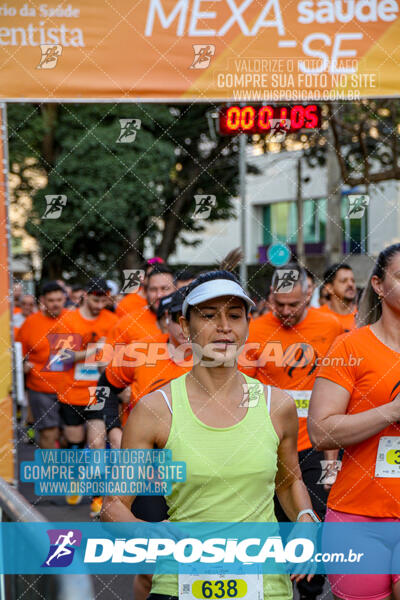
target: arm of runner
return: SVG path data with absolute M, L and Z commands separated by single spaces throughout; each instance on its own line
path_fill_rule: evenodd
M 292 521 L 296 521 L 298 513 L 304 509 L 313 507 L 306 487 L 303 482 L 300 467 L 298 461 L 297 443 L 298 427 L 298 420 L 296 406 L 292 398 L 287 393 L 272 387 L 271 402 L 271 418 L 280 441 L 278 449 L 278 470 L 276 478 L 276 493 L 284 511 Z M 300 521 L 313 522 L 309 515 L 303 515 Z
M 350 393 L 347 389 L 332 381 L 321 377 L 317 377 L 313 390 L 310 403 L 308 423 L 308 431 L 314 447 L 318 450 L 328 450 L 340 448 L 359 443 L 375 435 L 392 423 L 400 420 L 400 393 L 390 402 L 375 408 L 355 414 L 346 414 L 347 407 L 350 399 Z M 330 402 L 325 402 L 328 397 Z
M 281 390 L 272 387 L 271 402 L 271 418 L 280 441 L 278 449 L 278 469 L 276 477 L 276 493 L 280 503 L 285 512 L 292 521 L 296 521 L 300 511 L 306 509 L 312 509 L 312 504 L 306 487 L 303 482 L 300 467 L 298 461 L 297 443 L 298 429 L 298 418 L 295 403 L 289 395 Z M 309 581 L 313 578 L 313 574 L 292 573 L 290 577 L 292 581 L 298 582 L 305 578 Z M 300 516 L 299 522 L 314 522 L 309 514 Z
M 132 393 L 131 391 L 131 387 L 130 386 L 122 390 L 118 395 L 120 400 L 125 404 L 129 404 Z
M 28 372 L 33 368 L 33 364 L 26 358 L 24 358 L 23 361 L 23 370 L 24 374 L 30 373 Z
M 79 362 L 86 359 L 91 357 L 99 352 L 104 344 L 107 338 L 103 337 L 98 339 L 96 343 L 90 344 L 90 347 L 80 351 L 73 351 L 72 356 L 74 362 Z
M 133 409 L 130 414 L 124 429 L 121 444 L 121 449 L 152 449 L 159 446 L 159 434 L 157 426 L 165 420 L 165 416 L 164 403 L 160 403 L 160 393 L 154 392 L 144 397 Z M 129 496 L 105 496 L 100 517 L 102 521 L 115 522 L 131 521 L 136 522 L 145 522 L 137 518 L 132 514 L 131 509 L 135 496 Z

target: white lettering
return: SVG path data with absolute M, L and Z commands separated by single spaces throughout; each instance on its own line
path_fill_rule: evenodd
M 285 35 L 285 30 L 283 24 L 280 8 L 279 0 L 268 0 L 260 14 L 251 32 L 252 36 L 256 35 L 261 27 L 269 28 L 270 27 L 276 27 L 278 31 L 279 35 Z M 272 8 L 274 9 L 275 15 L 275 20 L 270 20 L 266 21 L 265 18 Z
M 114 549 L 114 543 L 112 540 L 103 538 L 93 539 L 89 538 L 86 545 L 85 551 L 84 562 L 101 563 L 110 560 L 113 555 Z M 99 555 L 97 555 L 97 547 L 100 547 L 101 551 Z
M 208 12 L 200 12 L 200 6 L 201 2 L 209 2 L 212 0 L 194 0 L 194 2 L 190 22 L 188 34 L 190 36 L 214 36 L 216 33 L 214 29 L 196 29 L 198 20 L 211 19 L 216 19 L 216 11 Z M 220 0 L 213 0 L 216 2 Z
M 178 0 L 174 8 L 171 12 L 168 17 L 165 14 L 160 0 L 150 0 L 150 4 L 145 31 L 145 36 L 151 36 L 153 32 L 154 22 L 156 11 L 157 13 L 161 24 L 164 29 L 168 29 L 179 13 L 180 13 L 177 30 L 177 36 L 183 36 L 188 8 L 188 0 Z

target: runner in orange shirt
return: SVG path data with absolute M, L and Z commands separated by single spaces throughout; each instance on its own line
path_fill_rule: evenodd
M 37 309 L 36 300 L 34 296 L 30 294 L 25 294 L 22 298 L 20 302 L 20 308 L 19 312 L 13 314 L 14 340 L 16 338 L 18 331 L 28 316 L 34 313 Z
M 51 346 L 49 337 L 60 330 L 62 319 L 66 313 L 64 306 L 64 293 L 61 287 L 55 282 L 49 282 L 43 286 L 40 300 L 42 310 L 28 316 L 20 328 L 16 337 L 16 341 L 21 342 L 24 359 L 24 371 L 26 375 L 26 385 L 28 392 L 28 398 L 35 424 L 35 429 L 39 431 L 39 446 L 44 449 L 52 449 L 56 448 L 61 423 L 57 398 L 57 393 L 62 383 L 63 374 L 59 364 L 52 363 L 54 367 L 48 368 L 49 358 L 51 359 Z
M 240 370 L 258 379 L 263 383 L 272 385 L 287 391 L 296 402 L 299 420 L 298 443 L 299 461 L 303 478 L 317 513 L 322 519 L 326 509 L 327 491 L 321 483 L 323 471 L 322 467 L 326 458 L 323 453 L 313 450 L 307 432 L 307 422 L 308 406 L 318 365 L 337 336 L 343 333 L 343 328 L 335 317 L 323 314 L 317 309 L 308 307 L 311 291 L 309 287 L 305 270 L 295 264 L 289 264 L 281 269 L 277 269 L 273 275 L 269 300 L 271 308 L 270 312 L 250 322 L 249 337 L 246 345 L 249 349 L 239 359 Z M 318 574 L 309 582 L 305 580 L 299 582 L 298 587 L 302 598 L 314 599 L 322 592 L 324 577 Z M 278 503 L 276 503 L 276 514 L 279 521 L 289 520 Z M 248 368 L 246 357 L 250 358 L 252 367 Z M 329 458 L 336 459 L 336 451 Z
M 353 271 L 349 265 L 336 263 L 327 269 L 324 274 L 324 285 L 326 293 L 329 294 L 329 301 L 320 308 L 321 311 L 335 315 L 340 321 L 343 326 L 345 331 L 350 331 L 356 327 L 356 323 L 355 319 L 357 312 L 356 302 L 357 292 Z
M 330 493 L 326 520 L 332 522 L 369 522 L 400 521 L 400 312 L 400 244 L 393 244 L 380 253 L 360 303 L 359 316 L 362 326 L 336 340 L 318 373 L 312 396 L 308 426 L 312 441 L 318 450 L 344 448 L 343 464 Z M 335 597 L 350 600 L 400 599 L 400 575 L 328 575 Z M 387 557 L 387 564 L 399 567 L 399 544 L 393 549 L 388 539 L 377 539 L 373 536 L 375 554 Z
M 67 313 L 63 320 L 63 334 L 60 338 L 58 347 L 71 352 L 68 365 L 70 368 L 64 370 L 63 386 L 58 395 L 61 407 L 61 412 L 65 425 L 65 436 L 70 445 L 81 448 L 85 441 L 85 429 L 83 425 L 87 424 L 87 433 L 88 445 L 93 448 L 104 448 L 104 425 L 101 410 L 97 410 L 94 392 L 100 374 L 99 365 L 94 356 L 99 348 L 99 342 L 105 341 L 106 337 L 117 320 L 116 316 L 104 308 L 107 302 L 108 288 L 104 280 L 100 279 L 90 284 L 87 289 L 80 307 Z M 93 362 L 89 359 L 93 355 Z
M 127 315 L 131 315 L 143 310 L 147 307 L 147 300 L 142 294 L 141 290 L 144 289 L 142 285 L 141 288 L 135 293 L 130 293 L 125 295 L 120 302 L 116 305 L 115 313 L 118 318 L 122 318 Z
M 144 277 L 137 291 L 133 293 L 127 293 L 118 304 L 116 308 L 116 315 L 120 318 L 130 314 L 133 314 L 137 311 L 142 309 L 147 305 L 146 294 L 145 292 L 147 284 L 148 275 L 155 265 L 164 264 L 164 260 L 159 257 L 155 257 L 144 262 L 142 269 L 144 272 Z
M 63 333 L 59 337 L 58 342 L 59 356 L 66 355 L 67 363 L 64 372 L 63 384 L 58 394 L 62 417 L 65 424 L 64 429 L 65 436 L 70 448 L 83 448 L 85 444 L 85 433 L 87 437 L 87 443 L 90 448 L 101 449 L 105 448 L 105 428 L 103 416 L 104 399 L 100 404 L 96 398 L 96 388 L 98 379 L 100 375 L 99 362 L 95 360 L 99 346 L 106 338 L 117 319 L 113 313 L 105 309 L 108 299 L 109 290 L 105 280 L 99 279 L 89 284 L 80 307 L 67 313 L 63 320 Z M 95 497 L 92 502 L 91 509 L 91 516 L 98 514 L 101 509 L 101 498 Z M 66 498 L 69 504 L 78 504 L 82 497 L 73 495 Z
M 173 279 L 173 275 L 170 269 L 166 265 L 161 265 L 153 268 L 148 277 L 146 289 L 146 295 L 147 305 L 142 309 L 132 314 L 127 315 L 118 321 L 113 329 L 110 333 L 109 340 L 113 345 L 118 344 L 129 344 L 134 341 L 149 337 L 157 341 L 160 335 L 160 330 L 157 324 L 157 318 L 156 313 L 160 299 L 174 291 Z
M 115 353 L 115 359 L 108 364 L 99 381 L 99 386 L 110 386 L 113 391 L 118 394 L 129 386 L 134 385 L 131 407 L 143 396 L 153 391 L 192 368 L 191 352 L 186 356 L 190 349 L 179 324 L 179 316 L 181 315 L 183 298 L 181 291 L 177 291 L 161 300 L 157 315 L 160 323 L 164 320 L 166 329 L 167 339 L 163 336 L 156 341 L 152 338 L 144 338 L 138 342 L 133 342 Z
M 135 375 L 139 371 L 148 371 L 139 367 L 145 366 L 146 359 L 147 349 L 150 348 L 150 358 L 153 362 L 162 358 L 156 352 L 165 347 L 168 331 L 166 325 L 166 310 L 171 299 L 171 295 L 160 300 L 157 311 L 157 321 L 159 328 L 157 337 L 145 338 L 140 341 L 135 341 L 128 345 L 119 343 L 112 348 L 112 359 L 107 368 L 111 372 L 110 376 L 119 379 L 112 384 L 119 388 L 117 392 L 110 386 L 110 392 L 105 405 L 104 416 L 108 438 L 112 448 L 119 448 L 122 435 L 122 425 L 124 425 L 130 410 L 142 394 L 140 394 Z M 103 373 L 97 386 L 101 387 L 108 386 L 109 383 Z M 109 360 L 110 344 L 104 348 L 105 352 L 104 359 Z M 125 405 L 121 412 L 120 407 L 121 401 Z

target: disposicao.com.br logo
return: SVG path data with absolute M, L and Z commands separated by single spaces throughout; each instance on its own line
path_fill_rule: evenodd
M 240 573 L 289 573 L 302 569 L 301 573 L 391 573 L 397 563 L 376 555 L 374 538 L 386 540 L 388 547 L 398 548 L 400 537 L 400 523 L 359 524 L 355 523 L 216 523 L 165 522 L 161 523 L 131 522 L 55 523 L 1 523 L 0 537 L 7 542 L 7 552 L 3 553 L 4 573 L 101 573 L 105 574 L 164 573 L 191 573 L 195 568 L 200 573 L 217 572 L 220 568 L 238 569 Z M 27 552 L 21 553 L 22 541 Z
M 48 554 L 42 566 L 43 567 L 66 567 L 71 564 L 75 553 L 75 548 L 80 546 L 82 538 L 82 534 L 80 530 L 74 529 L 52 529 L 47 531 L 50 542 L 50 546 Z
M 110 560 L 114 563 L 154 563 L 159 559 L 168 557 L 180 564 L 201 563 L 213 564 L 218 563 L 232 563 L 257 564 L 264 563 L 270 559 L 276 563 L 301 563 L 309 561 L 314 553 L 314 544 L 312 540 L 305 538 L 295 538 L 284 544 L 280 536 L 272 536 L 263 541 L 261 538 L 250 538 L 242 540 L 223 538 L 210 538 L 202 541 L 193 537 L 176 540 L 169 538 L 122 538 L 114 540 L 106 538 L 101 539 L 91 538 L 87 540 L 84 558 L 84 563 L 104 563 Z M 247 554 L 251 547 L 253 552 Z

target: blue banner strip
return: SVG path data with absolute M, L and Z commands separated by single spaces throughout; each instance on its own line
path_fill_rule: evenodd
M 384 523 L 327 523 L 323 524 L 283 523 L 153 523 L 135 522 L 113 523 L 0 523 L 0 534 L 2 553 L 2 572 L 6 574 L 90 573 L 97 574 L 174 573 L 215 573 L 227 570 L 231 573 L 284 573 L 397 574 L 400 570 L 400 522 Z

